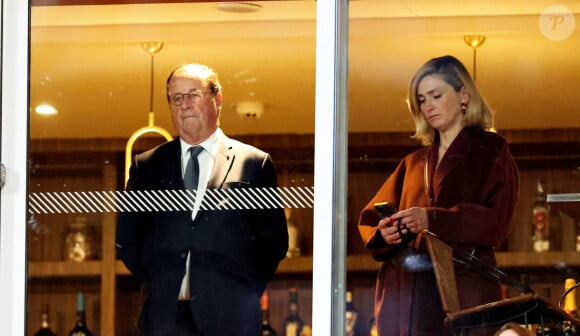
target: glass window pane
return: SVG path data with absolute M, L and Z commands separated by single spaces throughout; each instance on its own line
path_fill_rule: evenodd
M 579 217 L 575 205 L 564 201 L 550 203 L 543 245 L 534 240 L 533 209 L 538 180 L 546 195 L 577 194 L 580 188 L 577 152 L 580 148 L 580 121 L 575 107 L 578 96 L 580 64 L 575 57 L 580 42 L 576 22 L 580 8 L 576 3 L 566 3 L 505 1 L 497 2 L 356 1 L 350 2 L 349 37 L 349 113 L 348 248 L 349 268 L 347 289 L 353 292 L 353 301 L 359 312 L 360 333 L 368 335 L 376 297 L 393 298 L 390 294 L 399 295 L 411 305 L 392 308 L 401 314 L 381 323 L 398 335 L 398 324 L 412 311 L 417 315 L 434 314 L 442 308 L 440 302 L 431 302 L 421 294 L 436 289 L 432 280 L 407 292 L 397 290 L 396 278 L 403 283 L 414 281 L 387 269 L 398 269 L 400 253 L 383 254 L 375 249 L 384 262 L 374 260 L 357 227 L 361 213 L 405 156 L 423 148 L 421 143 L 411 138 L 415 131 L 415 125 L 407 104 L 407 90 L 415 74 L 425 62 L 436 57 L 452 55 L 464 64 L 490 108 L 493 118 L 492 126 L 506 141 L 519 170 L 519 197 L 511 226 L 504 220 L 499 228 L 510 226 L 505 235 L 497 234 L 500 229 L 476 236 L 468 233 L 477 232 L 473 209 L 460 224 L 440 217 L 438 223 L 430 216 L 430 229 L 440 234 L 444 241 L 487 247 L 494 245 L 498 264 L 510 277 L 545 295 L 556 307 L 563 290 L 564 280 L 577 265 L 576 244 Z M 460 203 L 443 205 L 430 202 L 425 195 L 423 169 L 414 169 L 424 162 L 419 159 L 415 165 L 406 167 L 407 174 L 395 188 L 391 182 L 384 192 L 384 201 L 399 202 L 402 193 L 409 205 L 399 210 L 412 206 L 448 209 Z M 441 190 L 435 190 L 435 201 L 444 199 L 446 194 L 461 195 L 461 187 L 445 185 L 454 176 L 452 171 L 442 178 Z M 466 199 L 460 209 L 469 209 L 473 202 L 493 209 L 493 204 Z M 465 41 L 472 38 L 482 35 L 486 39 L 475 49 Z M 465 236 L 446 231 L 444 225 L 465 228 Z M 480 180 L 475 170 L 462 178 L 466 183 Z M 386 292 L 375 294 L 377 276 L 381 277 Z M 540 245 L 550 248 L 542 260 L 535 250 Z M 375 226 L 367 226 L 363 237 L 370 238 L 375 232 Z M 429 308 L 429 312 L 412 310 L 412 302 Z M 512 286 L 507 286 L 507 298 L 520 293 Z M 543 272 L 542 267 L 548 267 L 553 271 Z M 481 193 L 485 186 L 474 189 Z
M 77 293 L 84 293 L 87 326 L 97 335 L 135 335 L 143 299 L 141 285 L 115 253 L 115 227 L 120 213 L 143 213 L 142 209 L 152 209 L 150 217 L 177 216 L 173 208 L 185 206 L 171 190 L 178 189 L 161 176 L 154 175 L 152 185 L 160 186 L 142 194 L 123 192 L 127 177 L 126 147 L 130 138 L 135 137 L 129 158 L 162 144 L 176 136 L 166 90 L 166 81 L 172 70 L 185 63 L 198 62 L 217 70 L 222 87 L 221 98 L 208 93 L 202 98 L 221 106 L 219 114 L 220 127 L 227 136 L 254 146 L 270 154 L 280 188 L 266 189 L 270 181 L 256 182 L 256 170 L 239 167 L 245 153 L 228 154 L 217 151 L 212 161 L 215 169 L 230 160 L 232 167 L 213 180 L 205 193 L 214 197 L 196 218 L 202 232 L 205 218 L 230 215 L 242 219 L 240 226 L 228 226 L 203 240 L 196 239 L 195 252 L 218 250 L 230 233 L 236 235 L 230 246 L 206 259 L 196 271 L 201 272 L 205 267 L 225 272 L 219 281 L 232 278 L 227 272 L 241 272 L 235 276 L 257 277 L 254 264 L 246 275 L 226 255 L 243 256 L 243 250 L 265 262 L 282 244 L 263 250 L 247 245 L 248 241 L 259 240 L 268 245 L 277 237 L 269 233 L 275 221 L 260 228 L 257 221 L 246 222 L 248 214 L 270 212 L 259 208 L 285 209 L 291 248 L 268 283 L 270 323 L 282 335 L 291 306 L 292 288 L 297 289 L 298 313 L 307 329 L 312 325 L 312 254 L 314 159 L 314 126 L 316 3 L 275 1 L 250 3 L 207 3 L 53 6 L 34 5 L 31 9 L 30 90 L 30 165 L 29 178 L 30 212 L 27 225 L 28 278 L 27 283 L 27 331 L 31 336 L 41 325 L 41 306 L 49 305 L 51 329 L 58 334 L 67 334 L 75 324 Z M 153 250 L 143 252 L 145 260 L 153 254 L 175 252 L 175 242 L 153 242 Z M 44 104 L 55 106 L 58 114 L 44 115 L 35 112 L 36 107 Z M 169 94 L 186 94 L 199 87 L 169 86 Z M 181 167 L 181 157 L 163 162 L 168 166 Z M 144 264 L 145 269 L 170 267 L 169 262 L 162 264 Z M 229 288 L 208 288 L 215 298 Z M 195 103 L 190 95 L 184 97 L 179 108 Z M 224 193 L 235 209 L 223 208 Z M 164 231 L 144 234 L 150 239 L 158 238 Z M 241 281 L 235 285 L 247 290 L 249 282 Z M 251 299 L 255 312 L 259 301 Z

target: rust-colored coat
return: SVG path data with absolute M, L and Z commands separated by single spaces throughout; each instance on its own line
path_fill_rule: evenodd
M 492 265 L 496 265 L 494 248 L 506 239 L 512 228 L 512 220 L 519 192 L 519 176 L 517 168 L 504 138 L 495 133 L 486 132 L 476 127 L 465 127 L 451 145 L 436 170 L 438 147 L 436 138 L 435 144 L 406 156 L 363 210 L 358 225 L 362 238 L 376 260 L 383 261 L 377 279 L 375 298 L 375 312 L 380 336 L 433 335 L 446 335 L 450 333 L 444 326 L 444 314 L 432 270 L 419 269 L 411 270 L 401 264 L 407 254 L 417 252 L 405 246 L 388 246 L 376 229 L 380 217 L 373 208 L 375 202 L 388 201 L 400 210 L 415 207 L 423 207 L 427 210 L 430 230 L 456 249 L 462 249 L 471 252 L 475 249 L 475 255 Z M 501 297 L 498 283 L 456 264 L 455 269 L 461 309 L 497 300 Z

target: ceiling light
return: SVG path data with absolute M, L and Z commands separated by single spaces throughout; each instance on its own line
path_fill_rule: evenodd
M 472 34 L 467 34 L 465 35 L 464 36 L 464 40 L 467 45 L 474 49 L 478 48 L 478 47 L 484 43 L 486 39 L 486 35 Z
M 221 11 L 233 13 L 251 13 L 259 11 L 262 7 L 262 6 L 258 4 L 250 3 L 233 2 L 231 3 L 220 3 L 216 5 L 216 8 Z
M 154 57 L 163 47 L 164 43 L 159 41 L 146 41 L 141 43 L 142 49 L 150 55 L 150 103 L 148 117 L 148 125 L 140 128 L 131 134 L 127 142 L 125 149 L 125 185 L 128 181 L 129 175 L 129 171 L 132 161 L 133 152 L 132 151 L 134 143 L 144 134 L 153 133 L 163 136 L 168 141 L 172 140 L 173 138 L 170 132 L 160 127 L 154 125 L 154 113 L 153 109 L 154 103 Z
M 43 105 L 39 105 L 35 108 L 35 112 L 42 115 L 55 115 L 59 112 L 52 106 L 47 104 L 41 104 Z
M 475 82 L 476 80 L 476 52 L 477 48 L 481 46 L 485 41 L 486 40 L 486 36 L 485 35 L 473 34 L 468 34 L 464 35 L 464 41 L 467 45 L 473 49 L 473 78 Z
M 145 41 L 147 42 L 142 42 L 141 45 L 144 51 L 145 51 L 152 56 L 159 52 L 163 47 L 163 42 L 157 41 Z
M 465 34 L 464 37 L 464 41 L 467 45 L 473 49 L 473 80 L 476 81 L 476 73 L 477 75 L 476 68 L 477 63 L 476 52 L 477 48 L 481 46 L 486 40 L 486 36 L 479 34 Z M 493 110 L 491 113 L 491 125 L 488 131 L 492 132 L 497 133 L 495 126 L 495 113 Z

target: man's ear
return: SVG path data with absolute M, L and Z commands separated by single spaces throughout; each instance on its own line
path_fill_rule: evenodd
M 216 107 L 218 111 L 218 113 L 221 109 L 222 105 L 222 96 L 221 92 L 219 92 L 214 96 Z

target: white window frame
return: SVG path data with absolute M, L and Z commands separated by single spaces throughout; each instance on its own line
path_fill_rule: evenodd
M 26 278 L 26 210 L 28 135 L 28 77 L 29 6 L 28 1 L 12 0 L 2 0 L 1 17 L 2 44 L 1 51 L 2 77 L 1 144 L 0 159 L 6 169 L 6 183 L 0 194 L 0 280 L 0 333 L 4 335 L 24 335 L 25 328 Z

